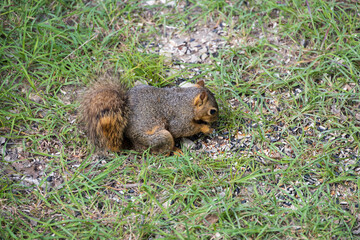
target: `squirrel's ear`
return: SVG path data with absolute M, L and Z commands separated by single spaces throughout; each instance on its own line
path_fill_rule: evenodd
M 194 101 L 194 105 L 200 107 L 205 102 L 207 98 L 207 94 L 206 91 L 203 91 L 195 97 Z
M 201 87 L 204 87 L 205 85 L 204 80 L 200 80 L 195 84 Z

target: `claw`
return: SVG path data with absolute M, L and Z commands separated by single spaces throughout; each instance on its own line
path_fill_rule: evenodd
M 173 149 L 173 154 L 177 156 L 182 156 L 183 155 L 183 151 L 179 148 L 175 147 Z

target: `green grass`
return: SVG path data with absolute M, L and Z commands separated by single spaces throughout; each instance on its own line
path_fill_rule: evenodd
M 360 5 L 352 0 L 335 1 L 307 0 L 277 1 L 273 0 L 255 1 L 178 1 L 174 7 L 161 4 L 146 6 L 143 1 L 8 1 L 0 2 L 0 138 L 1 153 L 0 170 L 0 239 L 158 239 L 354 239 L 359 238 L 359 173 L 360 91 L 359 87 L 360 65 Z M 179 79 L 206 79 L 206 83 L 215 93 L 221 109 L 220 118 L 216 131 L 224 140 L 239 137 L 237 145 L 232 149 L 220 150 L 215 160 L 209 152 L 184 150 L 184 156 L 154 156 L 148 153 L 127 152 L 120 154 L 94 152 L 76 122 L 78 95 L 91 80 L 106 73 L 120 77 L 129 87 L 139 80 L 159 87 L 176 84 Z M 234 46 L 220 49 L 216 55 L 210 56 L 213 62 L 201 64 L 177 63 L 157 54 L 156 50 L 160 37 L 170 33 L 168 29 L 176 29 L 176 34 L 188 36 L 205 27 L 215 29 L 221 22 L 226 35 L 217 37 Z M 195 67 L 202 72 L 194 74 Z M 208 139 L 218 139 L 216 134 Z

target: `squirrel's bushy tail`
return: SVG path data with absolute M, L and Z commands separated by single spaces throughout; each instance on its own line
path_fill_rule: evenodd
M 118 151 L 123 147 L 124 134 L 124 130 L 128 122 L 129 110 L 127 104 L 127 99 L 126 88 L 119 83 L 108 80 L 98 80 L 91 85 L 84 93 L 81 97 L 80 106 L 80 118 L 81 124 L 83 124 L 90 140 L 92 142 L 97 146 L 103 148 L 107 148 L 112 151 Z

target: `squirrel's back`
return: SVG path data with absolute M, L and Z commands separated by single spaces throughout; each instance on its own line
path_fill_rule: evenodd
M 139 85 L 129 89 L 128 95 L 128 102 L 131 112 L 129 115 L 129 120 L 131 123 L 126 130 L 126 135 L 130 136 L 137 135 L 141 131 L 150 127 L 158 126 L 166 129 L 171 133 L 174 138 L 184 137 L 192 135 L 192 132 L 186 131 L 186 128 L 190 125 L 194 118 L 194 100 L 205 88 L 191 87 L 186 88 L 174 87 L 159 88 L 146 85 Z

